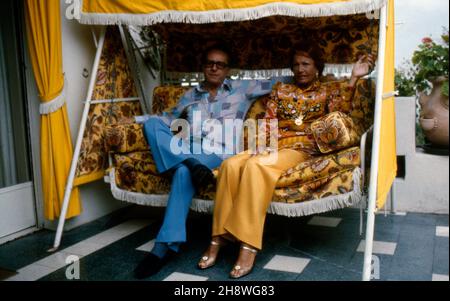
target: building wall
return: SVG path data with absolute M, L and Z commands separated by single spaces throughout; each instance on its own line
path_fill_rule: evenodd
M 388 208 L 392 207 L 395 211 L 449 214 L 449 157 L 428 154 L 416 147 L 415 136 L 415 119 L 416 103 L 414 97 L 398 97 L 396 100 L 396 116 L 397 156 L 405 156 L 405 174 L 404 178 L 396 178 L 391 194 L 394 203 L 387 201 Z

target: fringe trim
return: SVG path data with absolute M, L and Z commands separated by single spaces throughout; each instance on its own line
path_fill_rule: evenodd
M 83 24 L 114 25 L 134 25 L 138 26 L 162 23 L 183 23 L 204 24 L 209 23 L 251 20 L 277 15 L 296 17 L 317 17 L 337 15 L 347 15 L 365 13 L 380 9 L 386 4 L 387 0 L 352 0 L 354 1 L 320 4 L 313 4 L 305 5 L 292 3 L 276 2 L 255 7 L 238 9 L 226 9 L 206 11 L 163 11 L 155 13 L 143 14 L 128 14 L 124 13 L 120 14 L 106 13 L 86 13 L 82 11 L 82 5 L 80 5 L 80 18 L 79 22 Z
M 268 213 L 290 217 L 296 217 L 307 216 L 344 208 L 358 205 L 364 198 L 361 188 L 361 170 L 357 167 L 353 172 L 353 179 L 354 183 L 352 192 L 339 195 L 326 197 L 321 199 L 307 201 L 299 203 L 295 203 L 291 204 L 287 203 L 272 202 L 268 210 Z
M 51 100 L 40 104 L 39 111 L 41 116 L 42 115 L 47 115 L 57 111 L 58 110 L 65 104 L 66 96 L 66 80 L 64 80 L 64 84 L 62 92 L 58 96 Z
M 323 73 L 325 75 L 330 74 L 334 74 L 336 77 L 347 76 L 351 75 L 354 64 L 325 64 L 324 70 Z
M 353 191 L 345 194 L 334 196 L 330 196 L 325 198 L 298 203 L 289 204 L 287 203 L 272 202 L 268 210 L 268 213 L 289 217 L 298 217 L 311 215 L 344 208 L 358 205 L 364 198 L 361 188 L 361 170 L 357 166 L 353 173 Z M 157 207 L 166 207 L 169 194 L 149 194 L 137 193 L 124 190 L 117 187 L 115 179 L 115 169 L 112 168 L 109 175 L 112 194 L 117 199 L 136 204 Z M 213 213 L 214 203 L 212 200 L 207 200 L 194 198 L 190 208 L 194 211 L 201 213 Z
M 257 80 L 281 77 L 291 80 L 293 75 L 292 69 L 286 68 L 282 69 L 273 69 L 251 70 L 246 70 L 234 69 L 230 71 L 230 77 L 234 80 L 238 79 L 241 80 Z M 170 71 L 166 72 L 166 76 L 171 82 L 192 83 L 197 83 L 203 81 L 204 77 L 203 73 L 197 72 L 180 72 Z M 354 64 L 325 64 L 323 75 L 332 74 L 338 78 L 351 75 Z

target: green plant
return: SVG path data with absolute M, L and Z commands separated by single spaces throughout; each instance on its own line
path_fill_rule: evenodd
M 417 91 L 425 91 L 430 89 L 431 85 L 430 81 L 434 78 L 441 76 L 447 77 L 442 89 L 442 93 L 446 96 L 448 96 L 448 90 L 449 54 L 449 36 L 448 29 L 444 29 L 444 33 L 441 37 L 442 39 L 442 43 L 437 43 L 428 37 L 422 39 L 422 43 L 418 47 L 420 48 L 415 51 L 412 58 L 414 77 L 414 82 Z

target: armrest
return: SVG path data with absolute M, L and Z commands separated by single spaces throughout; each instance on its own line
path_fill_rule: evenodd
M 145 138 L 142 125 L 143 124 L 132 123 L 128 124 L 118 124 L 107 126 L 105 129 L 105 148 L 107 152 L 113 152 L 126 153 L 136 151 L 148 151 L 149 147 Z
M 351 117 L 341 112 L 332 112 L 314 121 L 311 125 L 311 131 L 319 149 L 323 153 L 328 153 L 343 149 L 357 145 L 360 139 L 360 135 L 358 133 L 358 128 Z

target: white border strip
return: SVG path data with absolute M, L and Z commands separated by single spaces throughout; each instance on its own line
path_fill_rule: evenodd
M 350 0 L 352 1 L 321 4 L 300 4 L 281 2 L 276 2 L 255 7 L 238 9 L 226 9 L 206 11 L 179 11 L 171 10 L 154 13 L 144 14 L 128 14 L 86 13 L 81 10 L 83 6 L 81 3 L 79 12 L 80 18 L 79 22 L 83 24 L 120 25 L 133 25 L 137 26 L 150 25 L 161 23 L 181 23 L 204 24 L 209 23 L 253 20 L 276 15 L 295 17 L 320 17 L 336 15 L 347 15 L 365 13 L 377 10 L 384 6 L 387 0 Z

